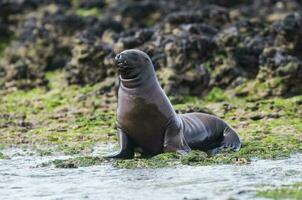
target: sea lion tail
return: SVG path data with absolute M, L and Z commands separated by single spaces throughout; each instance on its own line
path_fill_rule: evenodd
M 222 147 L 227 148 L 229 148 L 235 151 L 237 151 L 241 148 L 241 144 L 242 144 L 238 134 L 237 133 L 233 128 L 228 125 L 227 125 L 225 129 L 224 130 L 224 138 L 222 142 Z

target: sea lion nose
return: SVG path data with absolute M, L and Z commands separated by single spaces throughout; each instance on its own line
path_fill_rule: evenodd
M 115 60 L 117 64 L 127 64 L 127 56 L 121 53 L 119 55 L 118 53 L 115 57 Z
M 121 59 L 122 55 L 121 54 L 117 54 L 115 57 L 116 62 L 117 61 Z

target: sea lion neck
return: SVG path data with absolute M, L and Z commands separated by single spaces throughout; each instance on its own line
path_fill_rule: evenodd
M 142 85 L 143 83 L 144 78 L 140 75 L 142 74 L 140 74 L 134 78 L 128 79 L 123 78 L 121 74 L 119 77 L 121 81 L 122 86 L 126 88 L 136 88 Z
M 145 87 L 149 87 L 149 85 L 151 85 L 157 80 L 155 76 L 156 75 L 149 75 L 147 76 L 143 74 L 139 74 L 137 77 L 130 79 L 126 79 L 122 78 L 122 76 L 119 77 L 121 82 L 121 86 L 125 89 L 133 89 Z
M 136 77 L 128 79 L 122 77 L 122 75 L 119 76 L 121 83 L 122 87 L 128 89 L 133 89 L 138 88 L 147 87 L 151 84 L 158 81 L 157 80 L 155 73 L 153 65 L 152 68 L 148 66 L 149 67 L 139 73 Z

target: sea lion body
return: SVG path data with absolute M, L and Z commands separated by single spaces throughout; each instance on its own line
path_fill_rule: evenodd
M 175 113 L 168 99 L 160 88 L 157 82 L 154 84 L 147 84 L 133 91 L 129 90 L 121 85 L 119 89 L 118 97 L 117 122 L 117 127 L 121 128 L 132 140 L 146 152 L 150 154 L 157 154 L 162 152 L 163 147 L 164 133 L 170 118 L 175 117 Z
M 117 120 L 118 136 L 121 150 L 117 153 L 108 157 L 115 158 L 132 158 L 134 155 L 134 148 L 139 147 L 145 154 L 155 155 L 164 152 L 178 152 L 183 154 L 193 149 L 197 149 L 205 151 L 213 151 L 221 147 L 229 147 L 236 150 L 240 148 L 241 143 L 238 135 L 230 126 L 220 119 L 214 116 L 202 113 L 193 113 L 177 115 L 172 106 L 168 98 L 161 87 L 156 77 L 153 65 L 149 57 L 144 53 L 138 50 L 127 50 L 118 55 L 124 55 L 117 58 L 118 65 L 121 72 L 120 81 L 118 92 Z
M 184 134 L 185 139 L 187 143 L 191 149 L 196 149 L 204 151 L 215 150 L 219 147 L 229 147 L 235 150 L 239 150 L 241 143 L 238 134 L 232 129 L 230 125 L 229 125 L 221 119 L 215 116 L 203 113 L 189 113 L 185 114 L 179 115 L 182 121 L 182 130 Z

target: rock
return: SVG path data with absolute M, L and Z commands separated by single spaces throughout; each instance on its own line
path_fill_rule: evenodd
M 72 58 L 67 67 L 65 72 L 67 81 L 71 84 L 94 84 L 103 80 L 108 76 L 109 70 L 112 66 L 110 68 L 110 62 L 106 62 L 107 59 L 113 59 L 114 57 L 112 49 L 109 46 L 98 40 L 89 42 L 84 40 L 79 39 L 75 39 L 75 46 L 72 52 Z
M 2 0 L 0 4 L 0 30 L 2 34 L 14 32 L 15 38 L 3 54 L 4 59 L 0 63 L 0 83 L 1 87 L 33 88 L 48 85 L 44 74 L 48 71 L 64 68 L 67 82 L 71 84 L 94 84 L 116 76 L 113 59 L 114 54 L 123 50 L 131 48 L 138 48 L 150 55 L 161 83 L 167 94 L 172 95 L 176 98 L 188 95 L 203 96 L 213 87 L 235 90 L 235 95 L 244 96 L 252 94 L 252 86 L 246 86 L 254 81 L 259 91 L 253 94 L 263 97 L 272 95 L 277 96 L 290 96 L 302 93 L 297 86 L 300 82 L 300 73 L 302 42 L 301 2 L 296 0 L 281 1 L 269 0 L 242 1 L 208 0 L 197 1 L 147 0 L 140 1 L 130 0 L 123 1 L 119 0 L 106 1 L 102 0 L 83 1 L 51 0 L 40 1 L 34 0 Z M 267 49 L 284 49 L 276 52 Z M 83 12 L 92 12 L 93 14 L 83 14 Z M 113 90 L 110 85 L 106 90 Z
M 137 47 L 144 44 L 145 43 L 150 40 L 153 35 L 155 31 L 153 28 L 145 28 L 141 29 L 135 30 L 130 30 L 122 33 L 120 34 L 116 45 L 115 46 L 116 51 L 118 51 L 121 49 L 129 49 Z
M 74 29 L 82 27 L 81 20 L 76 27 L 71 27 L 70 31 L 63 31 L 67 26 L 69 27 L 72 16 L 65 15 L 59 7 L 50 7 L 52 6 L 43 8 L 40 12 L 40 15 L 34 16 L 25 16 L 25 19 L 18 26 L 16 30 L 16 39 L 6 50 L 2 64 L 5 68 L 6 73 L 5 82 L 6 82 L 5 87 L 31 88 L 48 84 L 45 78 L 45 71 L 64 67 L 70 56 L 70 51 L 68 46 L 69 42 L 67 37 L 62 37 L 66 34 L 70 34 Z
M 85 0 L 81 0 L 76 3 L 78 3 L 78 7 L 81 8 L 89 9 L 94 8 L 102 8 L 107 5 L 106 4 L 105 0 L 88 0 L 90 1 Z
M 260 82 L 269 83 L 265 85 L 267 85 L 270 92 L 266 95 L 283 96 L 287 97 L 299 94 L 302 94 L 302 61 L 298 58 L 291 55 L 290 51 L 282 48 L 266 48 L 263 52 L 260 57 L 260 70 L 258 76 L 257 74 L 257 78 Z
M 113 20 L 99 20 L 93 17 L 81 17 L 69 11 L 58 2 L 58 4 L 43 6 L 39 9 L 35 15 L 26 15 L 22 21 L 16 28 L 16 39 L 6 50 L 1 66 L 4 66 L 5 76 L 4 81 L 6 87 L 31 88 L 48 84 L 47 83 L 45 76 L 45 71 L 53 70 L 65 67 L 71 58 L 73 45 L 72 44 L 73 36 L 79 34 L 81 31 L 86 30 L 86 36 L 83 32 L 84 38 L 89 38 L 90 42 L 96 34 L 100 36 L 107 30 L 119 31 L 123 29 L 120 23 Z M 89 37 L 93 34 L 92 38 Z
M 4 40 L 3 39 L 8 37 L 10 33 L 9 28 L 8 30 L 8 26 L 0 17 L 0 33 L 1 33 L 0 37 L 0 41 Z M 0 51 L 2 50 L 1 48 Z
M 255 121 L 258 120 L 263 119 L 265 116 L 264 115 L 260 113 L 255 113 L 257 114 L 252 114 L 249 118 Z
M 159 19 L 161 11 L 161 7 L 156 2 L 148 0 L 146 1 L 147 0 L 143 1 L 137 2 L 122 3 L 118 5 L 121 7 L 121 18 L 124 22 L 124 25 L 133 27 L 137 26 L 138 27 L 143 27 L 147 24 L 153 25 L 155 21 Z
M 272 24 L 271 29 L 272 34 L 276 35 L 276 39 L 275 42 L 277 46 L 280 46 L 286 44 L 292 44 L 294 47 L 295 54 L 301 57 L 302 49 L 302 13 L 301 11 L 299 12 L 295 12 L 288 15 L 284 18 Z
M 264 29 L 264 24 L 259 21 L 244 20 L 238 22 L 223 30 L 217 35 L 216 39 L 219 49 L 219 53 L 227 57 L 222 60 L 222 63 L 217 63 L 213 72 L 212 80 L 211 81 L 211 85 L 220 87 L 224 88 L 231 87 L 235 87 L 241 84 L 248 79 L 254 79 L 258 73 L 259 67 L 259 56 L 266 44 L 270 44 L 272 42 L 270 38 L 265 36 Z
M 218 28 L 222 26 L 223 26 L 230 21 L 228 10 L 222 7 L 216 6 L 206 6 L 199 9 L 198 10 L 184 11 L 174 12 L 168 15 L 165 20 L 167 24 L 174 26 L 177 26 L 182 24 L 203 23 L 207 23 L 213 26 Z
M 56 168 L 74 168 L 83 167 L 87 167 L 95 165 L 99 165 L 103 163 L 104 161 L 104 159 L 100 157 L 83 156 L 81 157 L 77 157 L 64 160 L 56 159 L 55 160 L 43 163 L 37 167 L 42 167 L 53 166 Z

